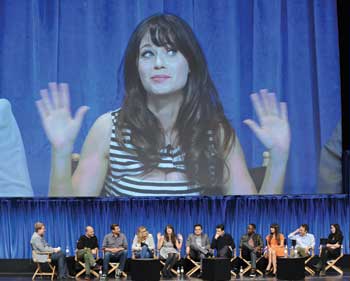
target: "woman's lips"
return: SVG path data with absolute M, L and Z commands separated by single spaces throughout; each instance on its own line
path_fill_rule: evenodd
M 152 81 L 157 83 L 161 83 L 172 77 L 168 75 L 155 75 L 151 77 L 151 79 Z

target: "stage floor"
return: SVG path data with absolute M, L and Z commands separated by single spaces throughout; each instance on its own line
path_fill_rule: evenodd
M 341 276 L 329 275 L 331 276 L 319 277 L 306 277 L 305 280 L 310 281 L 317 281 L 315 280 L 324 281 L 343 280 L 350 281 L 350 276 L 348 275 Z M 8 276 L 10 277 L 0 277 L 0 281 L 30 281 L 31 277 L 13 277 Z M 230 280 L 277 280 L 276 278 L 272 277 L 267 278 L 265 277 L 261 277 L 253 278 L 245 277 L 241 279 L 239 278 L 233 278 Z M 198 281 L 203 279 L 193 278 L 186 278 L 183 280 L 194 281 Z M 174 278 L 172 279 L 159 279 L 162 281 L 170 281 L 179 280 L 181 279 Z M 123 278 L 117 280 L 121 280 L 125 281 L 128 280 L 132 280 L 128 278 L 127 279 Z M 117 279 L 111 278 L 107 279 L 110 281 L 114 281 Z M 42 278 L 44 279 L 39 279 L 42 280 L 51 280 L 48 278 Z M 83 281 L 85 279 L 77 279 L 75 280 L 79 280 Z M 97 279 L 91 279 L 94 280 L 99 280 Z M 70 280 L 74 280 L 75 279 L 70 279 Z

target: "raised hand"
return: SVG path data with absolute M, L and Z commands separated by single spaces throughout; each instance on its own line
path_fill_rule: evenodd
M 159 241 L 162 237 L 163 239 L 163 237 L 159 231 L 157 234 L 157 238 Z
M 44 89 L 40 91 L 41 99 L 35 102 L 39 112 L 44 129 L 47 136 L 52 145 L 56 149 L 63 149 L 72 148 L 77 135 L 80 129 L 83 118 L 89 108 L 86 106 L 80 106 L 74 117 L 72 117 L 70 107 L 70 101 L 68 84 L 64 83 L 56 84 L 58 83 L 49 83 L 49 89 Z
M 269 93 L 266 89 L 262 89 L 259 94 L 255 93 L 251 94 L 251 100 L 259 121 L 259 124 L 251 119 L 244 120 L 244 123 L 250 127 L 257 137 L 264 145 L 268 149 L 280 153 L 284 153 L 288 154 L 289 150 L 291 136 L 290 135 L 290 128 L 288 120 L 287 107 L 286 102 L 277 102 L 275 93 Z

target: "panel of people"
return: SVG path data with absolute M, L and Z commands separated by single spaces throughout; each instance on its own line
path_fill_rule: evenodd
M 157 233 L 157 248 L 152 234 L 148 232 L 146 227 L 140 226 L 135 234 L 132 245 L 132 258 L 160 258 L 164 263 L 162 270 L 162 276 L 172 278 L 171 270 L 181 257 L 181 251 L 183 243 L 183 237 L 180 233 L 176 233 L 173 225 L 166 225 L 163 234 Z M 241 237 L 239 246 L 243 258 L 251 261 L 251 267 L 250 276 L 256 276 L 256 262 L 258 257 L 263 256 L 269 261 L 266 270 L 266 274 L 277 274 L 277 258 L 286 256 L 285 236 L 280 232 L 278 224 L 271 224 L 269 234 L 265 237 L 266 243 L 265 248 L 262 237 L 256 232 L 256 224 L 248 224 L 246 233 Z M 236 249 L 233 237 L 225 231 L 224 224 L 216 225 L 216 231 L 210 243 L 208 235 L 203 232 L 202 224 L 195 224 L 193 232 L 188 237 L 186 241 L 186 255 L 192 259 L 201 263 L 203 258 L 209 257 L 232 258 Z M 120 277 L 124 270 L 128 251 L 128 244 L 126 236 L 122 233 L 118 224 L 112 224 L 110 233 L 105 236 L 102 244 L 103 256 L 102 277 L 107 277 L 110 262 L 118 262 L 119 266 L 115 273 L 116 277 Z M 70 278 L 62 251 L 60 247 L 55 248 L 48 245 L 44 237 L 46 229 L 44 223 L 38 222 L 34 226 L 35 230 L 31 240 L 32 249 L 40 256 L 40 252 L 45 253 L 52 253 L 51 259 L 58 262 L 58 279 Z M 77 248 L 76 252 L 78 259 L 83 260 L 86 266 L 86 279 L 90 279 L 90 268 L 99 269 L 97 262 L 99 245 L 92 226 L 87 226 L 84 233 L 77 242 Z M 325 275 L 325 268 L 327 260 L 332 259 L 339 256 L 343 240 L 343 234 L 338 224 L 331 224 L 330 233 L 323 246 L 319 261 L 315 266 L 321 275 Z M 315 236 L 309 232 L 308 224 L 303 224 L 287 236 L 291 240 L 295 240 L 295 245 L 293 253 L 294 257 L 308 257 L 315 246 Z M 45 262 L 45 257 L 43 253 L 41 260 Z

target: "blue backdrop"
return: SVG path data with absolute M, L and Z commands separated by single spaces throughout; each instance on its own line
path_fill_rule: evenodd
M 73 108 L 86 104 L 92 108 L 87 115 L 74 150 L 79 151 L 89 128 L 98 116 L 119 106 L 123 96 L 117 95 L 118 81 L 118 71 L 129 36 L 139 22 L 147 16 L 160 12 L 169 12 L 181 16 L 192 26 L 206 54 L 210 71 L 219 91 L 227 114 L 241 141 L 249 166 L 261 165 L 263 148 L 250 130 L 241 122 L 252 115 L 253 111 L 248 94 L 263 87 L 277 92 L 280 99 L 288 102 L 289 116 L 292 133 L 291 154 L 286 182 L 286 193 L 312 193 L 316 191 L 317 173 L 320 148 L 329 137 L 340 117 L 340 100 L 336 1 L 274 0 L 217 1 L 205 0 L 143 0 L 99 1 L 79 0 L 75 1 L 3 0 L 0 4 L 0 96 L 8 99 L 12 104 L 24 140 L 32 183 L 36 196 L 47 195 L 50 157 L 50 146 L 43 131 L 34 103 L 39 97 L 39 89 L 45 87 L 49 81 L 62 81 L 70 83 Z
M 349 254 L 350 204 L 350 195 L 316 196 L 256 196 L 213 198 L 204 197 L 190 198 L 142 198 L 134 199 L 130 198 L 108 199 L 35 199 L 31 200 L 17 199 L 0 199 L 0 228 L 2 232 L 0 242 L 0 258 L 31 258 L 30 240 L 36 221 L 41 221 L 45 223 L 47 228 L 46 238 L 51 245 L 61 246 L 64 250 L 68 244 L 71 254 L 74 249 L 76 241 L 84 232 L 85 226 L 92 225 L 101 244 L 104 235 L 110 232 L 110 224 L 119 223 L 122 231 L 127 236 L 130 247 L 138 225 L 145 225 L 154 236 L 159 232 L 163 232 L 166 224 L 172 223 L 176 231 L 182 233 L 185 240 L 192 231 L 194 223 L 201 223 L 211 239 L 215 231 L 215 226 L 219 223 L 225 223 L 227 232 L 232 234 L 237 245 L 241 236 L 245 233 L 247 223 L 253 223 L 257 224 L 257 232 L 265 237 L 269 232 L 270 223 L 279 223 L 283 234 L 287 235 L 303 223 L 309 223 L 311 233 L 315 234 L 317 248 L 319 244 L 319 239 L 328 236 L 331 223 L 339 223 L 344 234 L 344 251 Z

